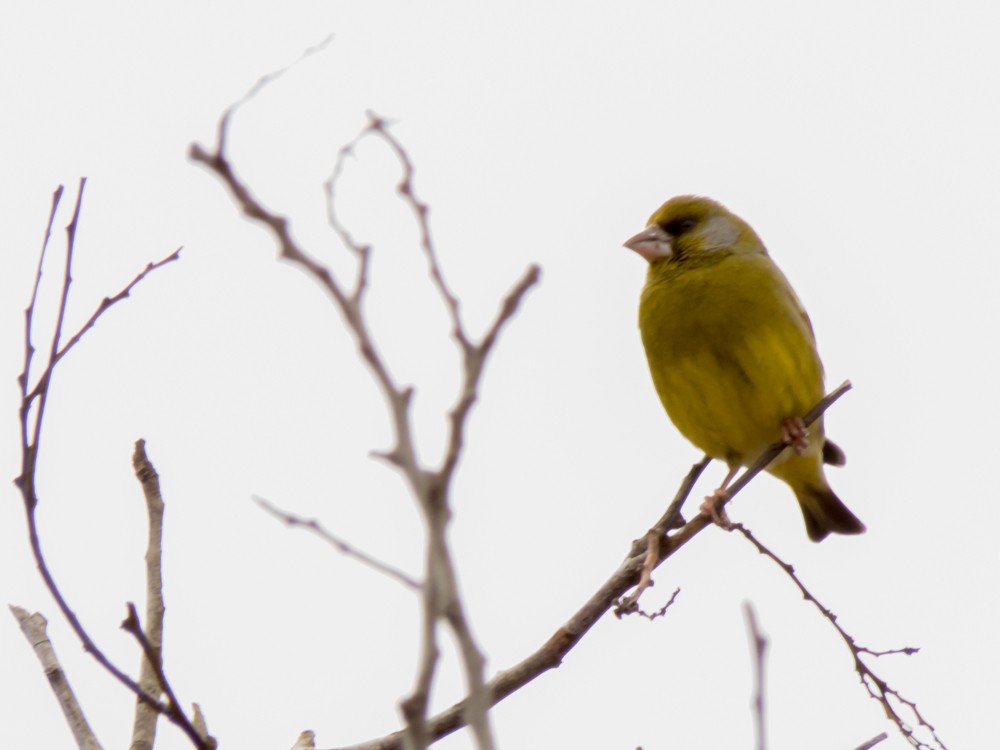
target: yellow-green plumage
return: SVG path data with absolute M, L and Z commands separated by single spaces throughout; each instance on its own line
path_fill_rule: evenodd
M 648 229 L 625 244 L 651 261 L 639 308 L 639 325 L 654 385 L 666 411 L 682 434 L 707 454 L 732 466 L 750 464 L 768 445 L 780 439 L 785 421 L 802 417 L 823 395 L 823 371 L 809 320 L 793 290 L 751 227 L 715 201 L 695 196 L 680 196 L 667 202 L 651 216 Z M 787 448 L 767 470 L 789 484 L 798 498 L 810 538 L 818 541 L 831 532 L 860 533 L 865 527 L 832 492 L 824 476 L 823 462 L 843 463 L 843 453 L 825 439 L 821 420 L 811 426 L 807 445 L 799 452 Z

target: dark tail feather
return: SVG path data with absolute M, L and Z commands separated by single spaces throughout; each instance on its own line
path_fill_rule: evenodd
M 846 463 L 846 456 L 840 447 L 828 439 L 826 439 L 823 446 L 822 451 L 823 463 L 835 466 L 844 466 Z
M 796 494 L 802 511 L 809 538 L 816 543 L 822 540 L 830 533 L 859 534 L 865 531 L 866 527 L 828 487 L 807 486 Z

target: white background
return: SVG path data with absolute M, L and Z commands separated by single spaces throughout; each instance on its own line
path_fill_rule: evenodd
M 63 235 L 79 176 L 88 176 L 67 325 L 72 329 L 147 263 L 184 244 L 182 260 L 157 273 L 105 317 L 57 371 L 42 441 L 39 523 L 54 575 L 93 637 L 118 664 L 135 671 L 136 645 L 117 628 L 128 600 L 143 602 L 144 505 L 129 463 L 133 440 L 144 437 L 165 491 L 166 667 L 182 700 L 200 702 L 222 747 L 287 748 L 301 729 L 315 729 L 320 748 L 360 741 L 398 728 L 395 702 L 411 688 L 418 637 L 414 595 L 262 513 L 249 499 L 252 492 L 311 517 L 384 560 L 419 573 L 422 527 L 400 478 L 367 454 L 390 444 L 384 405 L 329 300 L 306 275 L 276 260 L 273 240 L 241 218 L 217 180 L 185 159 L 191 141 L 211 142 L 217 116 L 258 79 L 334 32 L 331 46 L 300 64 L 238 113 L 231 134 L 232 160 L 263 202 L 292 218 L 297 239 L 345 275 L 351 262 L 325 225 L 322 181 L 369 108 L 393 119 L 416 164 L 442 261 L 472 330 L 481 332 L 500 298 L 529 263 L 540 262 L 544 275 L 491 358 L 455 489 L 452 540 L 470 613 L 493 672 L 535 650 L 601 583 L 660 512 L 697 454 L 664 416 L 649 381 L 634 318 L 645 262 L 620 246 L 667 197 L 698 192 L 720 200 L 754 225 L 810 310 L 831 386 L 849 377 L 856 388 L 830 411 L 826 427 L 850 458 L 830 483 L 869 527 L 867 535 L 810 544 L 788 488 L 761 476 L 731 509 L 780 553 L 860 641 L 875 648 L 920 646 L 919 656 L 882 658 L 875 669 L 920 706 L 952 749 L 995 745 L 997 573 L 995 492 L 1000 124 L 998 6 L 989 2 L 925 3 L 515 3 L 400 3 L 31 3 L 8 9 L 0 27 L 0 269 L 0 476 L 19 473 L 16 376 L 21 368 L 23 319 L 52 190 L 66 184 L 42 301 L 52 311 Z M 655 609 L 680 585 L 679 601 L 661 621 L 603 619 L 561 665 L 501 704 L 493 715 L 501 747 L 686 748 L 751 747 L 750 660 L 740 603 L 751 600 L 770 639 L 768 699 L 772 748 L 851 748 L 886 730 L 885 749 L 907 746 L 860 687 L 844 644 L 780 573 L 739 537 L 710 528 L 657 574 L 645 604 Z M 393 193 L 397 168 L 374 141 L 360 149 L 341 186 L 341 212 L 358 237 L 376 246 L 369 317 L 396 378 L 414 384 L 422 456 L 437 461 L 458 363 L 441 305 L 430 290 L 411 218 Z M 0 492 L 0 600 L 46 614 L 53 643 L 104 746 L 127 742 L 133 700 L 82 653 L 33 569 L 18 494 L 9 483 Z M 72 741 L 35 659 L 11 617 L 0 617 L 0 747 L 69 747 Z M 433 698 L 442 708 L 463 694 L 451 650 Z M 160 748 L 188 746 L 176 729 L 161 723 Z M 705 494 L 724 472 L 713 465 L 696 493 Z M 463 734 L 439 746 L 469 747 Z

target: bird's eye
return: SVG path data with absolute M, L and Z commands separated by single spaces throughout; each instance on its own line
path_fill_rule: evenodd
M 678 236 L 691 229 L 695 226 L 696 222 L 694 218 L 683 218 L 681 219 L 675 219 L 667 223 L 665 227 L 666 231 L 672 236 Z

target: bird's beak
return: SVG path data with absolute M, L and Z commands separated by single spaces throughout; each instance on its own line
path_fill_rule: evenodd
M 672 253 L 671 237 L 660 226 L 653 224 L 626 241 L 624 247 L 631 249 L 650 262 L 660 258 L 670 257 Z

